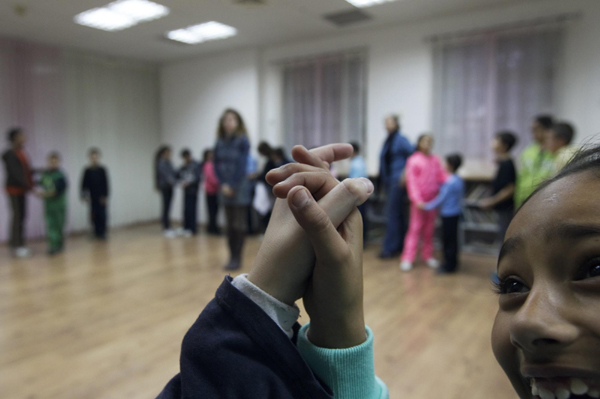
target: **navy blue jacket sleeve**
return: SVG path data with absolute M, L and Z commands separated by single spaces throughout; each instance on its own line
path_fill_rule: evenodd
M 176 375 L 166 386 L 156 399 L 245 399 L 256 398 L 301 399 L 333 399 L 331 391 L 316 378 L 301 356 L 294 343 L 259 307 L 231 284 L 231 277 L 227 277 L 217 292 L 215 298 L 209 303 L 185 336 L 182 345 L 180 361 L 180 374 Z

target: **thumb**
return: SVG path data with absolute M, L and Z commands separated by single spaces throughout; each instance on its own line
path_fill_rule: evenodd
M 287 199 L 290 209 L 295 218 L 298 223 L 306 233 L 313 247 L 317 259 L 324 261 L 333 257 L 344 256 L 343 252 L 348 250 L 345 241 L 341 236 L 325 211 L 314 199 L 308 190 L 304 187 L 300 186 L 295 186 L 289 193 Z

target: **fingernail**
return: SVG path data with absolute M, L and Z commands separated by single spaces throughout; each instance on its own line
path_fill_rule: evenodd
M 297 191 L 294 195 L 292 199 L 292 203 L 295 207 L 299 208 L 305 205 L 308 200 L 308 196 L 305 190 L 303 189 Z
M 367 194 L 371 194 L 374 190 L 374 186 L 372 182 L 369 179 L 365 178 L 360 178 L 361 181 L 365 186 L 367 190 Z

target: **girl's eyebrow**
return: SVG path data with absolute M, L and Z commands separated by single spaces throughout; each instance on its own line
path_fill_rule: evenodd
M 506 240 L 502 246 L 498 259 L 498 264 L 500 263 L 503 258 L 504 257 L 513 252 L 519 249 L 523 245 L 523 241 L 522 237 L 518 236 L 515 236 L 510 238 Z
M 558 238 L 575 239 L 583 238 L 589 236 L 600 236 L 600 225 L 596 224 L 590 224 L 582 225 L 584 224 L 564 223 L 560 223 L 559 225 L 552 229 L 547 232 L 546 237 L 547 240 L 558 237 Z

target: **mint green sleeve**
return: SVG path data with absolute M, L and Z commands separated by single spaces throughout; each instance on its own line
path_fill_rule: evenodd
M 373 348 L 373 332 L 366 326 L 367 340 L 363 343 L 355 347 L 344 349 L 330 349 L 317 347 L 308 340 L 307 333 L 310 323 L 306 323 L 300 330 L 298 336 L 297 346 L 302 356 L 314 373 L 331 388 L 336 399 L 389 399 L 389 394 L 385 383 L 375 376 Z

